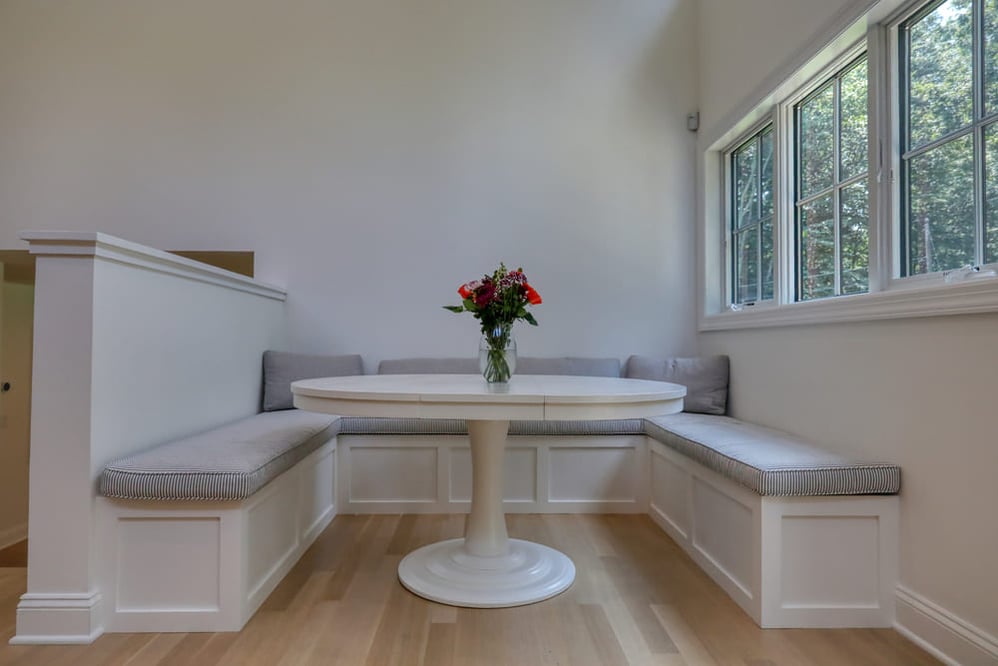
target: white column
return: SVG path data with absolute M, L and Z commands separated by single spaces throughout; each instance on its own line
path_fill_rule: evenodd
M 509 545 L 503 508 L 505 446 L 509 420 L 495 421 L 468 421 L 472 463 L 472 504 L 465 531 L 465 548 L 470 554 L 478 556 L 498 556 L 507 554 Z
M 93 311 L 95 260 L 93 256 L 41 256 L 37 257 L 36 270 L 31 425 L 28 574 L 27 589 L 17 608 L 17 631 L 10 643 L 84 643 L 93 641 L 103 631 L 99 607 L 100 595 L 96 589 L 94 553 L 94 501 L 96 493 L 92 473 L 91 442 Z

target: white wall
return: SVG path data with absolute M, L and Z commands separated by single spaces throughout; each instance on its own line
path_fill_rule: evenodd
M 998 355 L 995 350 L 998 315 L 973 315 L 834 325 L 815 325 L 701 334 L 701 352 L 731 355 L 731 408 L 738 417 L 797 433 L 844 452 L 896 462 L 902 466 L 901 521 L 901 585 L 993 637 L 998 635 L 998 578 L 993 567 L 998 558 L 998 533 L 994 518 L 998 489 L 993 477 L 998 465 L 994 415 L 998 385 Z M 702 0 L 700 89 L 705 116 L 719 120 L 744 107 L 769 73 L 783 68 L 831 16 L 850 3 L 843 1 L 768 0 L 764 3 L 732 3 L 721 0 Z M 782 39 L 754 39 L 761 29 Z
M 369 366 L 382 357 L 409 355 L 473 355 L 478 337 L 476 321 L 445 312 L 440 306 L 457 301 L 456 288 L 502 261 L 521 266 L 546 300 L 536 311 L 540 328 L 517 327 L 521 353 L 610 355 L 695 351 L 693 295 L 687 287 L 693 268 L 694 135 L 685 129 L 686 115 L 696 107 L 696 0 L 421 1 L 395 0 L 179 0 L 171 3 L 112 0 L 64 3 L 11 0 L 0 5 L 0 202 L 0 247 L 18 247 L 16 229 L 97 229 L 155 247 L 256 250 L 258 278 L 288 287 L 292 346 L 301 350 L 363 353 Z
M 0 381 L 10 381 L 12 388 L 0 398 L 0 489 L 0 548 L 26 536 L 28 515 L 28 465 L 31 376 L 32 321 L 34 297 L 32 285 L 7 282 L 0 282 L 0 299 L 3 315 L 0 319 Z
M 730 116 L 736 110 L 744 112 L 761 97 L 760 84 L 784 68 L 790 60 L 807 53 L 816 47 L 815 37 L 823 32 L 823 28 L 844 13 L 855 12 L 854 6 L 872 4 L 873 0 L 758 0 L 735 2 L 728 0 L 699 0 L 699 17 L 698 50 L 700 65 L 699 91 L 701 123 L 705 135 L 712 138 L 729 128 L 722 123 L 739 120 Z

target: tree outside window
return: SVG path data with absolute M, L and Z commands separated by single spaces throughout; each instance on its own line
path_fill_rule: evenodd
M 773 125 L 767 125 L 729 153 L 730 175 L 730 220 L 729 243 L 731 250 L 732 304 L 745 304 L 774 299 L 774 225 L 773 172 Z
M 930 4 L 900 25 L 901 83 L 901 127 L 902 275 L 915 275 L 998 262 L 998 70 L 998 0 L 949 0 Z
M 841 70 L 795 106 L 795 215 L 797 298 L 803 300 L 866 292 L 869 288 L 869 233 L 867 71 L 867 61 L 864 55 Z

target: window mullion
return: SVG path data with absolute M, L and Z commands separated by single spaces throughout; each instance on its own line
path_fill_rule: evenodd
M 762 137 L 765 132 L 762 132 L 756 137 L 755 142 L 757 146 L 756 151 L 756 186 L 757 196 L 755 213 L 756 217 L 756 296 L 754 300 L 758 303 L 762 301 L 763 270 L 762 263 L 762 201 L 763 197 L 762 156 L 763 148 Z
M 833 294 L 837 296 L 842 294 L 841 255 L 841 218 L 840 214 L 841 190 L 840 186 L 841 144 L 841 90 L 842 78 L 840 74 L 835 80 L 833 88 L 833 184 L 834 188 L 832 200 L 833 214 L 833 257 L 834 265 Z
M 985 175 L 984 130 L 981 120 L 984 115 L 984 70 L 984 38 L 983 34 L 984 18 L 984 0 L 974 0 L 972 28 L 973 55 L 972 66 L 973 98 L 973 116 L 975 124 L 973 142 L 974 172 L 975 245 L 975 265 L 984 264 L 985 225 L 984 214 L 985 186 Z

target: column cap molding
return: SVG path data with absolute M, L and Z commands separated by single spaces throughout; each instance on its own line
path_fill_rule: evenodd
M 56 231 L 31 231 L 21 231 L 18 237 L 29 243 L 29 252 L 36 256 L 92 257 L 149 270 L 186 278 L 282 301 L 286 300 L 287 293 L 284 288 L 258 281 L 252 278 L 191 259 L 129 241 L 100 232 Z

